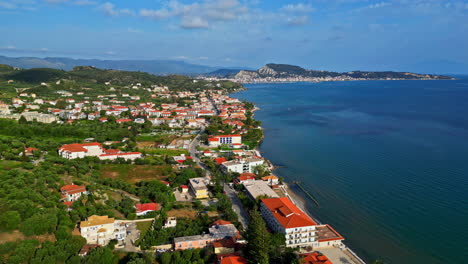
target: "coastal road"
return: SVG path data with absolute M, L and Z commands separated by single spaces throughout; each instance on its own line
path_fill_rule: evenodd
M 224 191 L 228 197 L 231 201 L 233 206 L 232 205 L 233 210 L 237 213 L 240 223 L 244 226 L 244 230 L 246 230 L 249 223 L 249 215 L 247 211 L 246 211 L 236 193 L 236 191 L 229 187 L 228 184 L 224 184 Z

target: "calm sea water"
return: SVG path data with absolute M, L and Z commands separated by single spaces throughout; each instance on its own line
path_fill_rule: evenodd
M 245 85 L 249 89 L 232 96 L 253 102 L 262 109 L 256 113 L 256 118 L 262 121 L 266 136 L 261 146 L 264 156 L 281 167 L 275 172 L 289 181 L 300 181 L 319 201 L 320 207 L 315 206 L 310 200 L 309 208 L 313 215 L 322 222 L 330 224 L 345 237 L 348 245 L 368 262 L 379 258 L 391 264 L 422 263 L 468 263 L 468 78 L 451 81 L 369 81 L 273 84 L 257 84 Z

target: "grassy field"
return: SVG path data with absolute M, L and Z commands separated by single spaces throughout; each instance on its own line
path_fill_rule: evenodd
M 100 170 L 103 178 L 121 179 L 126 181 L 130 183 L 134 183 L 139 182 L 145 180 L 155 180 L 157 179 L 164 180 L 166 177 L 162 175 L 163 166 L 143 165 L 119 164 L 107 164 L 102 166 Z
M 4 160 L 0 160 L 0 170 L 9 170 L 20 167 L 22 163 L 18 161 Z
M 144 154 L 159 155 L 177 156 L 183 154 L 184 154 L 187 156 L 189 155 L 188 151 L 183 149 L 167 149 L 151 148 L 147 148 L 142 150 L 141 150 Z
M 145 221 L 143 222 L 137 222 L 137 228 L 140 232 L 140 235 L 138 240 L 136 241 L 135 242 L 136 245 L 139 245 L 140 240 L 144 237 L 150 228 L 153 222 L 154 221 Z

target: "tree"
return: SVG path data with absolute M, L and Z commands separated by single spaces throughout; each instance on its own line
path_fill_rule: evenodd
M 27 122 L 26 118 L 23 116 L 22 115 L 18 121 L 19 124 L 26 124 Z
M 251 219 L 248 227 L 246 239 L 248 243 L 247 244 L 247 252 L 248 258 L 250 263 L 257 264 L 269 264 L 269 257 L 268 255 L 270 247 L 270 235 L 266 228 L 266 224 L 260 214 L 257 210 L 252 210 L 250 216 L 251 214 Z
M 19 224 L 21 221 L 21 217 L 18 211 L 8 211 L 3 213 L 0 216 L 0 227 L 5 230 L 9 231 L 17 229 Z

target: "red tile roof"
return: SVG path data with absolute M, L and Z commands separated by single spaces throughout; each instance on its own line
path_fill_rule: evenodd
M 230 256 L 222 258 L 220 264 L 246 264 L 248 263 L 246 259 L 240 256 Z
M 62 193 L 69 194 L 73 194 L 83 192 L 87 191 L 86 190 L 85 186 L 71 185 L 66 185 L 60 188 L 60 189 Z
M 133 120 L 129 119 L 119 119 L 115 121 L 118 123 L 126 122 L 130 122 Z
M 160 205 L 157 203 L 146 203 L 144 204 L 136 204 L 135 206 L 137 213 L 147 211 L 156 211 L 160 210 Z
M 223 220 L 218 220 L 214 222 L 210 225 L 212 226 L 217 225 L 228 225 L 232 224 L 231 222 Z
M 318 252 L 312 252 L 314 253 L 302 254 L 300 255 L 302 262 L 299 263 L 310 264 L 333 264 L 326 256 Z
M 29 147 L 25 149 L 25 153 L 31 153 L 35 151 L 39 151 L 38 150 L 37 148 Z
M 295 205 L 292 202 L 289 198 L 285 197 L 279 198 L 269 198 L 261 200 L 263 204 L 267 207 L 279 223 L 285 228 L 293 228 L 309 226 L 316 225 L 314 221 Z
M 218 165 L 223 164 L 221 163 L 226 162 L 226 158 L 222 157 L 223 158 L 216 158 L 215 161 Z
M 80 144 L 76 143 L 74 144 L 70 144 L 62 145 L 59 149 L 66 152 L 85 152 L 89 151 L 84 147 L 91 146 L 98 146 L 102 148 L 102 145 L 99 143 L 95 142 L 93 143 L 88 143 Z

